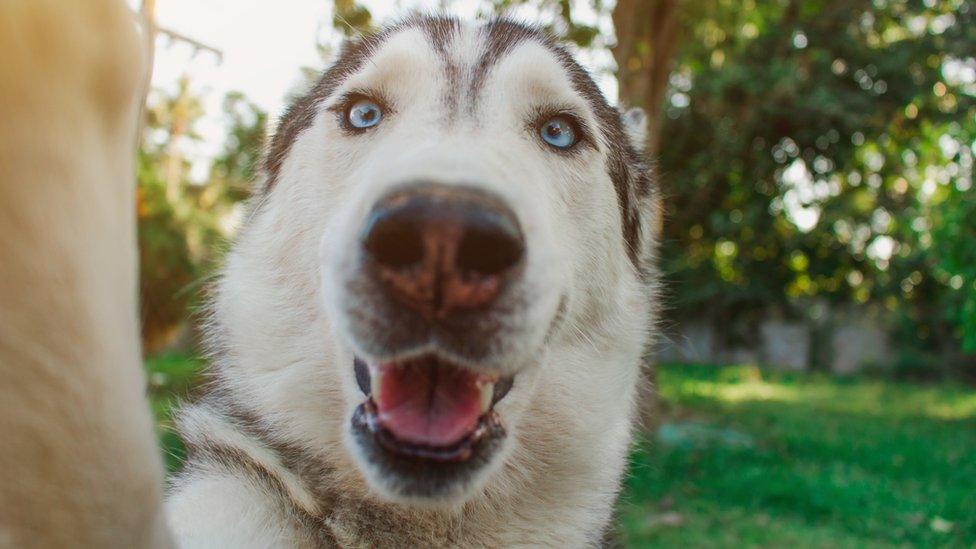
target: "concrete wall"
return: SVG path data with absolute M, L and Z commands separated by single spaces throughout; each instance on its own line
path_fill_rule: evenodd
M 816 320 L 783 320 L 777 315 L 772 315 L 755 326 L 755 343 L 728 345 L 719 323 L 708 318 L 672 325 L 665 333 L 656 351 L 656 360 L 663 361 L 722 364 L 735 363 L 756 363 L 772 368 L 790 371 L 803 371 L 811 368 L 815 359 L 819 362 L 818 366 L 838 374 L 850 374 L 859 372 L 866 366 L 882 366 L 889 362 L 892 355 L 889 339 L 883 325 L 861 310 L 827 311 Z M 815 340 L 819 346 L 814 349 Z
M 774 368 L 792 371 L 803 371 L 809 369 L 812 333 L 810 327 L 805 323 L 774 320 L 767 320 L 760 325 L 760 362 Z
M 866 366 L 883 366 L 889 360 L 891 353 L 887 334 L 878 327 L 866 321 L 851 321 L 834 326 L 831 336 L 831 371 L 838 374 L 850 374 L 859 372 Z

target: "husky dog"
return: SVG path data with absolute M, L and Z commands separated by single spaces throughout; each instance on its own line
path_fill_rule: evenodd
M 180 412 L 178 425 L 189 451 L 188 463 L 173 483 L 166 507 L 175 538 L 188 547 L 588 546 L 599 542 L 609 519 L 625 464 L 634 415 L 639 364 L 653 324 L 655 188 L 641 154 L 645 118 L 610 107 L 588 75 L 565 49 L 536 29 L 504 19 L 473 26 L 448 17 L 415 17 L 348 44 L 314 88 L 287 110 L 271 143 L 247 222 L 229 256 L 215 296 L 210 329 L 214 352 L 213 386 L 207 397 Z

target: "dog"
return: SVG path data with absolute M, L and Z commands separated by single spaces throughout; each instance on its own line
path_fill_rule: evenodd
M 179 412 L 178 426 L 190 456 L 173 483 L 166 507 L 173 533 L 184 546 L 500 547 L 505 546 L 589 546 L 599 543 L 610 518 L 630 443 L 641 357 L 654 326 L 656 187 L 641 152 L 646 124 L 640 111 L 624 113 L 609 105 L 589 75 L 562 46 L 537 29 L 505 18 L 472 25 L 447 16 L 416 16 L 348 43 L 315 86 L 286 111 L 270 143 L 247 221 L 226 261 L 214 298 L 208 325 L 214 366 L 210 394 Z
M 473 25 L 442 17 L 414 17 L 348 44 L 317 85 L 286 112 L 270 145 L 247 221 L 223 269 L 208 323 L 213 359 L 213 382 L 206 396 L 180 411 L 178 422 L 190 455 L 162 505 L 162 465 L 153 438 L 138 350 L 132 172 L 140 77 L 146 73 L 133 18 L 119 0 L 0 2 L 0 49 L 9 61 L 0 77 L 0 179 L 5 200 L 0 201 L 0 367 L 6 392 L 0 403 L 0 546 L 197 547 L 589 546 L 600 543 L 625 469 L 641 354 L 653 335 L 657 281 L 654 234 L 660 197 L 643 156 L 644 116 L 610 107 L 590 78 L 566 50 L 537 29 L 504 19 Z

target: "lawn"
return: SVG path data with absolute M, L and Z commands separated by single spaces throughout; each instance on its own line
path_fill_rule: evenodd
M 873 547 L 916 546 L 976 548 L 976 389 L 947 385 L 913 385 L 870 379 L 837 379 L 819 375 L 776 374 L 745 366 L 719 367 L 668 365 L 659 369 L 659 389 L 667 409 L 658 430 L 637 443 L 618 512 L 619 537 L 629 547 Z M 171 356 L 150 360 L 151 392 L 170 469 L 178 467 L 183 452 L 176 438 L 166 428 L 172 404 L 199 383 L 199 362 Z
M 657 435 L 639 442 L 619 511 L 621 535 L 631 547 L 743 547 L 880 547 L 901 546 L 976 547 L 976 389 L 947 386 L 916 386 L 884 381 L 765 373 L 753 367 L 699 367 L 668 365 L 659 370 L 659 389 L 669 411 Z

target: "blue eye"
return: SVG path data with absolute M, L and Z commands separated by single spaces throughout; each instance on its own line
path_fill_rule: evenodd
M 540 128 L 540 137 L 548 144 L 559 149 L 568 149 L 575 145 L 578 140 L 577 134 L 574 125 L 568 117 L 564 116 L 556 116 L 545 121 Z
M 368 99 L 359 99 L 350 106 L 347 115 L 348 123 L 353 127 L 359 129 L 365 129 L 378 125 L 382 118 L 382 110 L 377 103 Z

